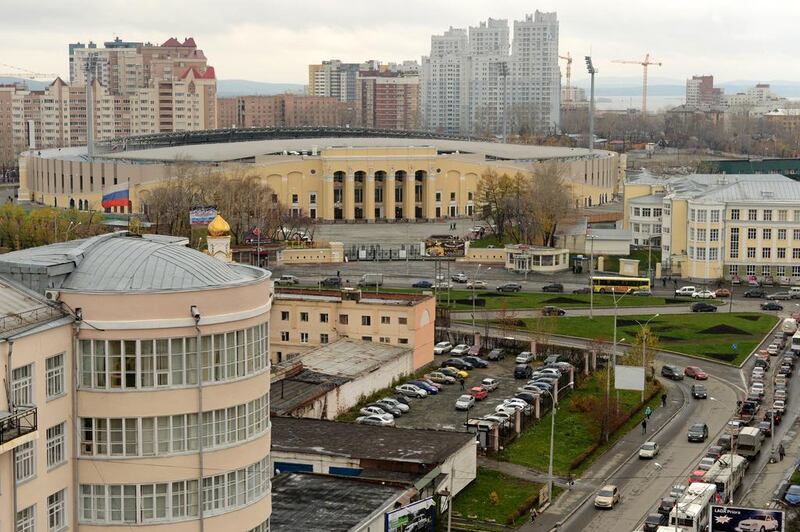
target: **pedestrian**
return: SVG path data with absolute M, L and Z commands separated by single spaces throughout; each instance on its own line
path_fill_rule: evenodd
M 642 430 L 642 434 L 646 434 L 647 426 L 647 420 L 645 419 L 643 419 L 641 423 Z
M 785 450 L 782 444 L 782 442 L 779 446 L 778 453 L 779 453 L 780 461 L 781 461 L 784 459 L 785 455 Z
M 459 381 L 460 383 L 461 390 L 464 391 L 465 387 L 465 381 L 463 377 L 460 377 Z
M 534 522 L 539 513 L 537 511 L 534 506 L 531 510 L 530 514 L 531 522 Z
M 666 278 L 662 278 L 662 287 L 666 287 L 666 283 L 667 279 Z
M 662 393 L 661 397 L 661 401 L 662 407 L 665 407 L 666 405 L 667 399 L 667 395 L 666 393 Z
M 337 270 L 337 274 L 336 275 L 338 279 L 340 276 L 340 270 Z
M 645 415 L 647 420 L 649 420 L 652 413 L 652 408 L 648 405 L 645 410 Z
M 675 289 L 677 289 L 678 283 L 677 279 L 673 279 L 673 284 Z

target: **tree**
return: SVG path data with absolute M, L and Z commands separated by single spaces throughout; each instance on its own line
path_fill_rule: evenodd
M 645 374 L 646 378 L 653 375 L 653 366 L 655 359 L 655 353 L 659 348 L 659 337 L 653 333 L 649 324 L 638 330 L 629 350 L 625 354 L 618 358 L 618 364 L 624 365 L 637 366 L 643 365 L 642 364 L 644 354 L 644 360 Z
M 64 210 L 46 207 L 27 210 L 18 205 L 6 204 L 0 207 L 0 247 L 16 250 L 45 245 L 80 238 L 84 238 L 107 232 L 110 228 L 99 224 L 100 214 L 94 211 L 85 212 L 74 209 Z
M 533 185 L 530 191 L 531 200 L 530 209 L 524 215 L 532 217 L 531 223 L 542 245 L 550 247 L 555 246 L 555 236 L 559 223 L 572 214 L 573 206 L 571 188 L 563 178 L 563 167 L 555 162 L 549 162 L 534 176 Z

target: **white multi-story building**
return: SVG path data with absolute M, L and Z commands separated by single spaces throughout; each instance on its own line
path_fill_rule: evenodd
M 467 66 L 468 34 L 466 30 L 451 28 L 443 34 L 431 36 L 431 55 L 422 58 L 421 73 L 421 105 L 424 127 L 431 130 L 450 133 L 458 133 L 467 129 L 468 119 L 467 107 L 468 95 L 466 78 Z
M 507 19 L 490 19 L 486 22 L 482 22 L 476 27 L 470 27 L 468 41 L 469 59 L 466 63 L 467 67 L 467 80 L 469 95 L 469 126 L 471 131 L 480 132 L 499 132 L 503 130 L 503 123 L 508 105 L 509 73 L 509 29 Z

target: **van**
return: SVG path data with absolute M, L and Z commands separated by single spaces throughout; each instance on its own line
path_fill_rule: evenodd
M 790 287 L 788 291 L 791 295 L 793 299 L 796 298 L 800 298 L 800 287 L 796 286 L 792 287 Z
M 675 296 L 691 296 L 696 292 L 696 288 L 693 286 L 684 286 L 674 291 L 675 292 Z
M 796 319 L 791 318 L 785 318 L 782 323 L 781 327 L 781 331 L 785 334 L 792 335 L 796 332 L 798 328 L 798 324 Z M 793 293 L 792 297 L 800 297 L 800 295 L 794 295 Z M 797 293 L 800 294 L 800 291 Z
M 373 286 L 378 287 L 382 286 L 383 282 L 383 274 L 363 274 L 358 283 L 359 287 Z

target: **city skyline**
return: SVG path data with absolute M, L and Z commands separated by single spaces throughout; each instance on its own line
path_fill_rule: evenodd
M 170 37 L 195 37 L 218 68 L 218 78 L 290 83 L 307 83 L 307 65 L 331 58 L 357 63 L 372 58 L 387 62 L 418 60 L 429 52 L 431 35 L 440 34 L 450 27 L 467 28 L 489 18 L 515 20 L 535 11 L 556 11 L 561 25 L 559 53 L 579 58 L 591 51 L 602 77 L 637 77 L 642 70 L 633 65 L 612 64 L 614 59 L 637 60 L 648 52 L 664 65 L 650 69 L 653 77 L 684 79 L 696 74 L 712 73 L 721 81 L 744 79 L 772 80 L 789 78 L 794 60 L 782 41 L 795 15 L 800 15 L 800 5 L 774 0 L 761 7 L 764 17 L 753 17 L 753 12 L 718 2 L 691 3 L 685 0 L 668 6 L 656 5 L 644 9 L 630 0 L 603 7 L 598 15 L 586 16 L 592 4 L 583 0 L 526 2 L 512 0 L 493 7 L 479 2 L 440 2 L 433 5 L 416 0 L 375 4 L 354 1 L 345 5 L 309 0 L 289 3 L 283 0 L 274 0 L 264 5 L 243 0 L 232 3 L 221 18 L 211 2 L 197 2 L 190 12 L 169 5 L 145 4 L 143 9 L 127 13 L 123 21 L 106 3 L 86 2 L 80 11 L 69 5 L 49 2 L 7 7 L 5 20 L 15 21 L 0 33 L 1 62 L 32 71 L 69 76 L 65 50 L 68 42 L 104 42 L 115 37 L 158 43 Z M 580 61 L 573 65 L 573 81 L 580 82 L 586 75 Z M 41 21 L 59 20 L 56 29 Z M 765 16 L 779 8 L 781 17 Z M 392 14 L 385 25 L 375 23 L 386 18 Z

